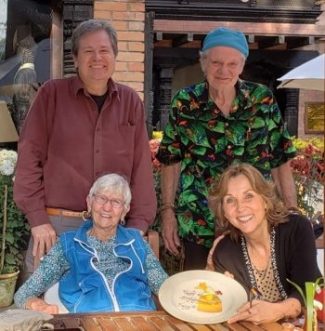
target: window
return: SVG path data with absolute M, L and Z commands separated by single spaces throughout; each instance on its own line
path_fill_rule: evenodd
M 51 63 L 51 34 L 54 8 L 50 0 L 0 0 L 0 100 L 5 101 L 18 131 L 20 131 L 22 125 L 30 104 L 39 87 L 42 83 L 50 78 Z

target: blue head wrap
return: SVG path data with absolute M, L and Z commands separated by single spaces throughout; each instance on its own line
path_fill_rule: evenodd
M 216 29 L 209 32 L 204 39 L 203 44 L 202 50 L 203 52 L 211 48 L 218 46 L 224 46 L 233 48 L 237 50 L 243 54 L 246 59 L 249 53 L 249 49 L 247 41 L 245 35 L 241 32 L 230 29 L 225 27 L 221 27 Z

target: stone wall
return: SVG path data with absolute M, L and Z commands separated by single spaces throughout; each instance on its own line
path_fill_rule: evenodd
M 145 4 L 144 0 L 123 0 L 109 1 L 104 0 L 100 1 L 94 1 L 94 18 L 103 19 L 110 21 L 117 31 L 118 35 L 118 43 L 119 53 L 117 59 L 116 70 L 113 76 L 114 79 L 135 89 L 143 100 L 144 93 L 144 52 L 145 48 L 144 43 L 145 15 Z

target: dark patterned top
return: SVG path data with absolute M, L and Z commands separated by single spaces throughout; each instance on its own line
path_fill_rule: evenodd
M 275 239 L 276 231 L 274 227 L 272 227 L 270 238 L 270 252 L 271 254 L 267 268 L 261 272 L 257 270 L 251 262 L 248 252 L 245 238 L 241 235 L 241 244 L 242 252 L 249 277 L 250 281 L 250 288 L 257 288 L 262 295 L 262 296 L 257 299 L 265 300 L 271 302 L 276 302 L 282 300 L 287 299 L 287 295 L 281 282 L 278 269 L 276 257 L 275 246 Z
M 301 288 L 305 288 L 305 282 L 315 282 L 318 278 L 322 276 L 317 264 L 315 240 L 312 228 L 308 219 L 302 215 L 290 214 L 287 222 L 281 223 L 274 227 L 271 233 L 271 267 L 276 286 L 280 293 L 282 299 L 287 298 L 296 298 L 303 304 L 303 300 L 300 294 L 294 286 L 287 281 L 289 280 L 295 283 Z M 245 289 L 248 294 L 252 287 L 254 287 L 264 294 L 253 274 L 247 250 L 242 248 L 244 240 L 233 241 L 228 234 L 218 244 L 213 254 L 213 261 L 217 272 L 223 273 L 227 271 L 234 275 L 234 279 L 238 281 Z
M 207 202 L 208 189 L 212 179 L 217 177 L 235 160 L 252 164 L 262 172 L 265 177 L 270 177 L 270 170 L 279 166 L 295 156 L 295 149 L 292 144 L 290 136 L 282 119 L 280 110 L 270 89 L 263 85 L 241 80 L 236 84 L 236 95 L 230 114 L 226 117 L 209 97 L 207 81 L 180 90 L 173 99 L 171 111 L 157 157 L 162 164 L 171 164 L 181 161 L 181 171 L 179 193 L 176 212 L 179 224 L 179 232 L 180 236 L 204 245 L 210 248 L 214 235 L 214 218 L 209 210 Z
M 277 287 L 276 281 L 274 277 L 274 273 L 270 263 L 269 263 L 266 269 L 261 271 L 257 269 L 253 266 L 254 275 L 256 280 L 257 286 L 261 293 L 264 301 L 272 302 L 276 302 L 281 301 L 281 297 L 280 292 Z

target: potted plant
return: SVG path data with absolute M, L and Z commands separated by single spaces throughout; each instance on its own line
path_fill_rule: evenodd
M 11 304 L 18 276 L 23 260 L 23 250 L 26 246 L 29 231 L 29 227 L 23 215 L 16 206 L 13 200 L 13 185 L 14 173 L 17 157 L 17 153 L 14 151 L 10 151 L 2 148 L 0 151 L 0 243 L 1 247 L 0 254 L 0 307 L 5 307 Z
M 314 282 L 305 282 L 305 293 L 302 288 L 295 283 L 287 279 L 288 282 L 294 286 L 303 298 L 304 306 L 303 313 L 304 311 L 304 331 L 318 331 L 317 310 L 323 311 L 323 307 L 322 303 L 317 300 L 317 293 L 321 293 L 322 289 L 320 288 L 324 287 L 324 277 L 320 277 Z

